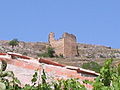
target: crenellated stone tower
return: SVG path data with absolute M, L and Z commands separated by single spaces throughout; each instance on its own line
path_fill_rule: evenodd
M 55 36 L 53 32 L 52 31 L 49 35 L 49 44 L 55 49 L 55 53 L 58 55 L 62 54 L 64 57 L 73 57 L 78 55 L 77 50 L 77 48 L 76 37 L 72 34 L 65 33 L 61 36 L 63 37 L 58 40 L 55 39 Z

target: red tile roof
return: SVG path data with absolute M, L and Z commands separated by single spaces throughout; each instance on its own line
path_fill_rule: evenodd
M 47 73 L 51 73 L 55 75 L 52 76 L 55 76 L 56 79 L 59 75 L 59 79 L 60 77 L 64 78 L 62 77 L 73 78 L 79 78 L 81 80 L 94 80 L 94 77 L 89 77 L 81 76 L 80 72 L 81 73 L 83 73 L 91 75 L 98 76 L 99 74 L 93 71 L 80 68 L 71 66 L 66 66 L 58 63 L 51 60 L 44 59 L 40 58 L 39 60 L 35 59 L 31 59 L 30 57 L 21 55 L 19 54 L 11 53 L 5 54 L 7 53 L 0 53 L 0 55 L 5 55 L 16 56 L 23 59 L 19 60 L 21 59 L 17 60 L 18 59 L 4 58 L 0 57 L 0 60 L 4 60 L 7 61 L 8 64 L 16 65 L 15 66 L 24 68 L 34 70 L 42 70 L 43 68 L 40 63 L 44 63 L 45 64 L 45 68 L 44 68 Z M 87 85 L 85 83 L 86 87 L 90 87 L 90 88 L 93 86 Z
M 44 59 L 40 58 L 39 61 L 40 63 L 44 63 L 57 66 L 65 67 L 65 65 L 60 64 L 51 60 Z

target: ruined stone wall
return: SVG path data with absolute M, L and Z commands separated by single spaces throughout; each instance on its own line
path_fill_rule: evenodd
M 74 35 L 66 33 L 63 34 L 62 38 L 58 39 L 60 40 L 55 40 L 55 37 L 53 32 L 52 31 L 49 35 L 49 42 L 51 46 L 55 49 L 55 53 L 58 55 L 62 54 L 63 56 L 68 57 L 72 57 L 77 55 L 77 48 L 76 37 Z
M 64 56 L 64 39 L 62 38 L 58 40 L 55 40 L 54 32 L 53 34 L 52 31 L 49 35 L 49 42 L 51 46 L 55 49 L 55 53 L 58 55 L 63 54 Z
M 64 55 L 68 57 L 72 57 L 78 55 L 77 51 L 77 47 L 76 38 L 74 35 L 66 33 L 63 34 L 64 42 Z

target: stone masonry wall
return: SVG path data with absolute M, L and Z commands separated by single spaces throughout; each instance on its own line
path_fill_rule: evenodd
M 76 38 L 74 35 L 66 33 L 63 34 L 64 42 L 64 52 L 65 56 L 70 57 L 72 57 L 78 55 L 77 51 L 77 47 Z
M 55 37 L 53 32 L 52 31 L 49 35 L 49 42 L 51 46 L 55 49 L 55 53 L 58 55 L 62 54 L 64 57 L 72 57 L 77 55 L 77 48 L 76 37 L 74 35 L 66 33 L 63 34 L 62 38 L 58 39 L 60 40 L 55 40 Z
M 55 53 L 58 55 L 63 54 L 64 56 L 64 39 L 55 40 L 54 32 L 53 34 L 52 31 L 49 35 L 49 42 L 51 46 L 55 49 Z

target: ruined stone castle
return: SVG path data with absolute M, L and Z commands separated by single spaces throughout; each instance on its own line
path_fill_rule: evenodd
M 53 32 L 52 31 L 49 35 L 49 44 L 55 49 L 55 53 L 58 55 L 63 55 L 65 57 L 70 57 L 77 56 L 78 55 L 77 50 L 77 48 L 76 37 L 72 34 L 65 33 L 61 36 L 63 37 L 58 40 L 55 39 L 55 36 Z

